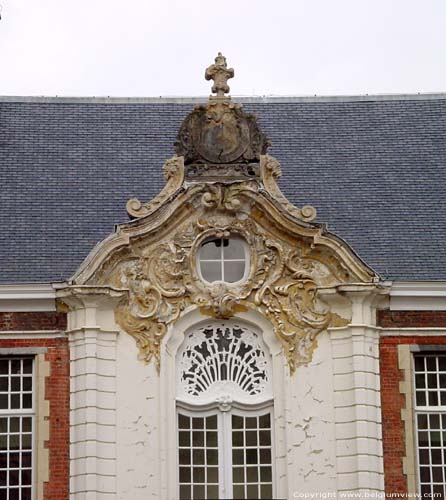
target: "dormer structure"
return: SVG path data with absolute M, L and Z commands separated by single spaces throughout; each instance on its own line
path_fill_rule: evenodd
M 376 273 L 367 266 L 342 239 L 327 231 L 323 224 L 315 221 L 316 209 L 302 202 L 302 208 L 292 205 L 276 184 L 282 172 L 278 161 L 267 153 L 269 143 L 256 118 L 228 96 L 227 79 L 234 75 L 221 53 L 206 71 L 206 78 L 215 80 L 208 102 L 195 107 L 179 127 L 174 156 L 164 162 L 165 188 L 151 201 L 129 200 L 126 207 L 132 221 L 118 226 L 115 232 L 95 247 L 70 281 L 58 290 L 59 303 L 68 307 L 73 361 L 90 345 L 101 350 L 106 338 L 115 362 L 115 408 L 111 403 L 108 432 L 118 440 L 110 444 L 113 456 L 98 458 L 114 464 L 117 486 L 130 488 L 116 493 L 136 495 L 127 462 L 120 462 L 124 447 L 131 456 L 132 472 L 144 464 L 150 470 L 160 498 L 290 498 L 301 482 L 315 490 L 323 481 L 327 490 L 342 490 L 348 477 L 347 489 L 383 489 L 382 463 L 378 460 L 365 477 L 362 464 L 371 451 L 380 456 L 380 440 L 364 438 L 354 425 L 342 432 L 356 448 L 349 454 L 335 437 L 348 421 L 363 420 L 374 427 L 378 436 L 379 380 L 376 372 L 365 385 L 349 368 L 354 360 L 360 373 L 367 373 L 376 360 L 378 347 L 374 311 L 387 292 Z M 215 435 L 220 457 L 210 462 L 190 462 L 188 456 L 215 449 L 187 443 L 186 429 L 203 419 Z M 133 463 L 138 441 L 128 442 L 127 432 L 144 433 L 139 421 L 155 426 L 149 455 L 139 464 Z M 231 436 L 248 433 L 250 424 L 261 430 L 264 421 L 267 445 L 240 440 L 240 457 L 231 455 Z M 351 406 L 339 408 L 339 392 L 360 405 L 369 400 L 374 412 L 359 417 Z M 87 365 L 74 362 L 74 382 L 88 376 Z M 73 470 L 84 468 L 83 450 L 73 460 Z M 98 441 L 104 424 L 97 418 L 92 436 Z M 98 352 L 97 380 L 105 377 Z M 79 416 L 81 410 L 75 398 L 72 413 Z M 120 398 L 124 399 L 127 417 L 122 417 Z M 244 454 L 252 444 L 252 459 Z M 328 444 L 324 439 L 328 434 L 334 437 Z M 149 401 L 142 395 L 154 392 Z M 125 382 L 119 372 L 126 370 Z

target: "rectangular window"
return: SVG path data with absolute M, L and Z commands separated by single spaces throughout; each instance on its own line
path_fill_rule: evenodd
M 255 499 L 273 499 L 272 433 L 271 428 L 271 412 L 263 410 L 257 411 L 221 411 L 200 414 L 182 409 L 178 413 L 178 438 L 179 496 L 180 500 L 216 500 L 220 498 Z
M 33 476 L 32 470 L 33 458 L 33 437 L 34 415 L 33 390 L 33 359 L 29 357 L 24 358 L 12 357 L 0 357 L 0 500 L 31 500 Z
M 249 499 L 254 498 L 263 499 L 272 498 L 272 460 L 271 437 L 271 422 L 270 413 L 259 416 L 250 416 L 232 415 L 232 460 L 233 492 L 234 497 L 242 499 Z
M 218 499 L 219 485 L 219 471 L 217 415 L 203 416 L 190 416 L 178 413 L 179 437 L 179 473 L 180 499 Z
M 433 494 L 438 498 L 444 498 L 445 494 L 446 474 L 446 354 L 430 354 L 415 355 L 415 403 L 417 438 L 419 482 L 421 493 L 427 497 Z

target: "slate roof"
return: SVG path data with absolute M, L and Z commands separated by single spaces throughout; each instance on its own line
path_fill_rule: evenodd
M 362 259 L 385 278 L 397 280 L 446 280 L 445 236 L 446 232 L 446 95 L 347 98 L 302 98 L 236 99 L 257 115 L 261 126 L 274 143 L 269 152 L 280 160 L 283 171 L 281 186 L 288 198 L 297 205 L 310 204 L 318 208 L 318 221 L 327 223 L 330 230 L 345 239 Z M 113 231 L 114 224 L 127 221 L 125 202 L 132 196 L 147 201 L 160 191 L 164 183 L 161 172 L 163 161 L 173 155 L 173 142 L 182 120 L 195 104 L 186 99 L 112 99 L 0 98 L 0 283 L 63 281 L 70 277 L 95 244 Z

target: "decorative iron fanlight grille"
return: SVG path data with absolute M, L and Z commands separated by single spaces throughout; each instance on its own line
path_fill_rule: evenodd
M 262 340 L 261 335 L 246 327 L 238 324 L 228 324 L 223 323 L 206 325 L 188 334 L 179 353 L 177 377 L 177 394 L 180 399 L 188 399 L 196 403 L 200 403 L 216 401 L 237 401 L 249 403 L 269 399 L 271 395 L 270 361 Z

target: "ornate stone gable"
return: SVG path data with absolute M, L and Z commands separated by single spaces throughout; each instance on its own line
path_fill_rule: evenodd
M 349 248 L 343 241 L 328 233 L 322 225 L 311 222 L 316 216 L 315 208 L 307 206 L 298 209 L 286 200 L 275 182 L 280 175 L 280 165 L 275 159 L 265 154 L 268 142 L 253 116 L 246 115 L 241 107 L 232 103 L 222 92 L 227 92 L 225 82 L 218 80 L 214 86 L 218 95 L 210 99 L 208 105 L 197 108 L 185 120 L 180 130 L 177 143 L 177 155 L 165 163 L 166 187 L 155 199 L 147 203 L 131 199 L 127 205 L 128 212 L 134 220 L 117 228 L 116 232 L 95 248 L 71 281 L 71 286 L 95 289 L 102 286 L 124 294 L 115 311 L 117 321 L 123 329 L 135 338 L 143 361 L 160 363 L 160 345 L 167 330 L 187 310 L 197 308 L 204 317 L 229 318 L 249 309 L 256 309 L 268 318 L 282 344 L 292 373 L 298 365 L 309 362 L 319 333 L 340 320 L 321 299 L 319 291 L 350 283 L 369 283 L 377 280 L 376 276 Z M 248 268 L 243 279 L 233 283 L 222 281 L 206 282 L 199 271 L 199 251 L 205 241 L 230 238 L 242 240 L 248 250 Z M 219 78 L 225 73 L 226 60 Z M 209 75 L 214 74 L 218 68 L 213 68 Z
M 116 234 L 105 240 L 74 278 L 74 285 L 105 286 L 127 292 L 116 311 L 116 317 L 121 327 L 135 338 L 139 346 L 142 360 L 159 362 L 160 343 L 169 325 L 173 324 L 186 309 L 197 306 L 205 317 L 230 318 L 249 308 L 255 308 L 268 317 L 281 341 L 292 372 L 299 364 L 308 362 L 315 347 L 317 334 L 329 326 L 335 319 L 318 295 L 318 290 L 346 283 L 371 282 L 374 274 L 356 258 L 343 243 L 325 232 L 323 226 L 304 222 L 296 217 L 301 212 L 277 201 L 262 183 L 253 180 L 245 182 L 215 183 L 201 183 L 183 187 L 173 200 L 162 203 L 151 213 L 131 223 L 120 226 Z M 203 241 L 211 237 L 240 237 L 248 243 L 250 268 L 246 280 L 238 284 L 204 282 L 197 269 L 197 253 Z M 265 158 L 263 162 L 271 162 L 271 158 Z

